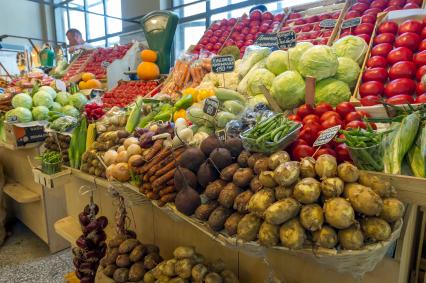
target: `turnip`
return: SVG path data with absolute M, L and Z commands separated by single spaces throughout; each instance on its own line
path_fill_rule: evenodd
M 320 184 L 316 179 L 309 177 L 303 179 L 297 183 L 294 189 L 293 194 L 295 199 L 304 204 L 308 204 L 313 203 L 317 201 L 321 193 Z
M 321 189 L 322 195 L 326 198 L 338 197 L 343 193 L 344 187 L 344 183 L 340 178 L 336 177 L 330 177 L 332 178 L 327 178 L 322 181 L 321 184 Z
M 347 228 L 353 224 L 355 220 L 355 214 L 353 209 L 350 203 L 344 199 L 336 197 L 338 198 L 332 198 L 326 201 L 323 208 L 326 221 L 328 223 L 335 228 L 339 229 L 343 229 Z
M 364 236 L 360 229 L 357 225 L 352 225 L 352 226 L 346 229 L 340 230 L 338 233 L 338 237 L 340 245 L 343 249 L 350 250 L 358 250 L 362 248 L 364 244 Z
M 337 175 L 337 162 L 335 157 L 331 155 L 327 154 L 323 154 L 318 157 L 315 163 L 315 169 L 316 173 L 319 177 L 324 178 L 333 177 Z
M 344 162 L 344 163 L 339 164 L 337 168 L 338 176 L 345 182 L 355 182 L 358 180 L 359 176 L 359 169 L 354 165 L 348 162 Z
M 388 198 L 383 200 L 383 209 L 380 215 L 380 217 L 390 223 L 392 223 L 402 218 L 405 208 L 404 209 L 404 204 L 402 202 L 395 198 Z
M 304 242 L 306 238 L 305 230 L 304 229 L 300 223 L 298 219 L 293 219 L 289 221 L 288 221 L 281 226 L 279 231 L 281 244 L 285 247 L 292 249 L 297 249 L 302 248 Z
M 327 248 L 330 249 L 335 247 L 337 243 L 337 236 L 336 232 L 332 227 L 325 225 L 320 229 L 314 232 L 313 235 L 313 241 L 319 246 L 323 248 Z
M 300 222 L 304 228 L 312 232 L 315 231 L 319 230 L 322 226 L 324 221 L 323 211 L 321 207 L 317 204 L 310 204 L 302 206 L 300 213 Z
M 361 221 L 361 228 L 366 238 L 376 241 L 382 241 L 386 240 L 390 237 L 391 233 L 391 228 L 389 224 L 384 220 L 376 217 L 368 217 L 370 218 L 366 218 Z

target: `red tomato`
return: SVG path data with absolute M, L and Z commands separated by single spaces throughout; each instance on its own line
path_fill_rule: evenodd
M 420 94 L 426 93 L 426 84 L 420 82 L 420 83 L 417 84 L 416 91 L 417 95 L 422 95 Z
M 425 37 L 420 43 L 418 47 L 418 51 L 425 51 L 426 49 L 426 39 Z M 425 31 L 425 36 L 426 38 L 426 28 L 424 29 Z
M 354 120 L 361 121 L 362 121 L 362 116 L 359 112 L 355 111 L 353 112 L 348 113 L 345 117 L 345 121 L 347 122 L 356 121 Z
M 304 140 L 305 141 L 310 145 L 312 145 L 318 136 L 318 132 L 316 132 L 312 129 L 303 129 L 299 134 L 299 138 Z
M 370 23 L 362 23 L 355 27 L 354 32 L 355 35 L 364 34 L 370 35 L 372 32 L 374 28 L 374 25 Z
M 393 44 L 395 40 L 395 35 L 391 33 L 382 33 L 378 35 L 374 38 L 374 41 L 373 41 L 375 45 L 383 43 L 388 43 Z
M 372 95 L 376 95 L 380 96 L 383 92 L 384 91 L 384 87 L 383 83 L 376 81 L 371 81 L 363 83 L 362 83 L 359 89 L 359 93 L 361 97 L 369 96 Z
M 306 115 L 303 119 L 303 124 L 307 124 L 311 122 L 315 122 L 319 123 L 320 121 L 319 117 L 317 115 L 313 114 L 308 114 L 310 115 Z
M 387 62 L 386 58 L 381 56 L 373 56 L 369 58 L 366 65 L 370 68 L 381 67 L 386 68 L 388 63 Z
M 321 114 L 320 121 L 321 123 L 333 116 L 337 117 L 335 118 L 341 119 L 341 117 L 337 112 L 333 111 L 329 111 L 325 112 L 322 116 Z
M 420 35 L 422 39 L 426 39 L 426 28 L 425 26 L 422 30 L 422 33 L 421 31 Z
M 367 118 L 372 116 L 367 112 L 362 110 L 358 110 L 357 112 L 363 117 L 367 117 Z
M 413 56 L 413 52 L 409 49 L 405 47 L 399 47 L 389 51 L 387 57 L 388 63 L 393 64 L 400 61 L 411 61 Z
M 326 154 L 332 155 L 332 156 L 336 157 L 336 152 L 333 150 L 329 148 L 322 148 L 318 150 L 313 157 L 316 159 L 321 155 Z
M 366 14 L 361 17 L 361 22 L 364 23 L 368 23 L 375 24 L 376 20 L 376 17 L 375 16 L 370 14 Z
M 416 66 L 413 62 L 409 61 L 401 61 L 392 65 L 392 66 L 389 70 L 389 77 L 391 80 L 399 78 L 410 78 L 410 79 L 414 77 L 416 72 Z
M 421 51 L 414 55 L 414 59 L 413 60 L 416 65 L 420 67 L 421 66 L 422 66 L 426 65 L 426 51 Z
M 314 109 L 310 105 L 306 104 L 302 104 L 297 110 L 297 115 L 303 119 L 306 115 L 312 114 L 314 113 Z
M 335 110 L 342 118 L 346 116 L 349 113 L 356 110 L 352 103 L 348 102 L 341 102 L 343 103 L 339 103 L 336 107 L 336 110 Z
M 362 121 L 361 121 L 356 120 L 352 121 L 345 125 L 345 129 L 347 130 L 353 128 L 351 129 L 361 128 L 366 129 L 367 127 L 366 123 Z
M 404 104 L 410 104 L 414 103 L 414 100 L 412 96 L 410 95 L 403 94 L 399 94 L 387 99 L 386 100 L 387 103 L 395 105 Z
M 375 68 L 370 68 L 365 71 L 362 76 L 363 82 L 371 81 L 375 81 L 384 82 L 386 81 L 388 77 L 388 73 L 386 69 L 381 67 L 377 67 Z
M 326 112 L 328 111 L 332 111 L 333 109 L 333 107 L 329 104 L 324 102 L 320 102 L 322 103 L 317 104 L 314 110 L 316 115 L 320 116 Z
M 373 47 L 371 51 L 371 56 L 381 56 L 386 57 L 392 49 L 393 48 L 392 44 L 388 43 L 382 43 Z
M 404 78 L 400 78 L 398 79 L 393 80 L 387 84 L 384 91 L 385 95 L 389 98 L 396 95 L 401 94 L 407 94 L 412 95 L 416 88 L 416 84 L 415 81 L 410 79 Z
M 411 32 L 407 32 L 400 35 L 395 39 L 395 43 L 394 46 L 397 47 L 406 47 L 413 51 L 416 51 L 421 40 L 419 35 L 415 33 Z
M 396 34 L 398 30 L 398 24 L 394 22 L 386 22 L 382 24 L 378 27 L 378 32 L 381 33 L 389 33 Z
M 426 94 L 424 94 L 417 96 L 417 97 L 415 101 L 415 103 L 426 103 Z
M 294 158 L 297 160 L 300 160 L 305 157 L 311 156 L 313 155 L 315 151 L 314 150 L 311 146 L 305 145 L 297 145 L 299 146 L 295 147 L 292 153 Z
M 340 163 L 346 161 L 352 162 L 350 161 L 352 161 L 350 157 L 349 152 L 345 143 L 341 143 L 337 145 L 335 149 L 336 151 L 337 157 L 337 161 Z
M 291 151 L 296 147 L 299 145 L 308 145 L 307 142 L 302 139 L 299 138 L 297 139 L 293 142 L 291 143 L 289 147 L 290 148 L 290 152 Z
M 418 34 L 422 31 L 423 27 L 423 23 L 421 21 L 415 20 L 407 20 L 405 21 L 399 25 L 399 29 L 397 33 L 402 34 L 406 32 L 413 32 Z
M 309 129 L 318 134 L 319 132 L 323 130 L 321 125 L 317 122 L 310 122 L 303 126 L 303 129 Z
M 364 106 L 371 106 L 375 105 L 380 104 L 380 96 L 374 95 L 367 95 L 369 96 L 362 97 L 360 100 L 361 105 Z
M 288 117 L 288 119 L 299 122 L 303 122 L 302 121 L 298 115 L 294 114 L 290 114 Z
M 416 78 L 419 82 L 420 81 L 423 75 L 426 74 L 426 65 L 422 65 L 424 66 L 419 67 L 416 72 Z
M 324 121 L 321 125 L 324 129 L 327 129 L 331 127 L 339 125 L 343 125 L 343 123 L 340 119 L 335 116 L 331 116 L 331 117 Z

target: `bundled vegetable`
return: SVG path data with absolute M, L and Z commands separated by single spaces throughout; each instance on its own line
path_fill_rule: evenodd
M 79 122 L 77 126 L 75 127 L 73 131 L 69 149 L 69 154 L 70 166 L 73 168 L 80 168 L 80 167 L 82 156 L 86 150 L 87 127 L 87 121 L 86 117 L 83 117 Z
M 412 173 L 417 177 L 421 177 L 426 178 L 426 125 L 424 121 L 420 126 L 417 135 L 416 139 L 407 154 L 408 160 Z

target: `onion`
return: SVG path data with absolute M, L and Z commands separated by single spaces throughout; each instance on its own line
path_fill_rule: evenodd
M 119 152 L 116 159 L 116 163 L 124 163 L 126 162 L 127 164 L 129 156 L 127 151 L 126 150 L 124 151 Z
M 122 145 L 118 147 L 117 152 L 120 153 L 120 152 L 125 151 L 125 147 Z
M 103 157 L 104 163 L 108 166 L 115 163 L 117 158 L 118 154 L 115 150 L 108 150 L 104 155 Z
M 143 152 L 142 151 L 141 147 L 137 144 L 131 144 L 127 149 L 128 156 L 130 157 L 134 155 L 139 155 Z
M 128 163 L 130 167 L 138 167 L 143 165 L 144 161 L 141 155 L 134 155 L 129 158 Z
M 318 176 L 322 178 L 324 178 L 333 177 L 337 175 L 337 162 L 335 157 L 331 155 L 327 154 L 322 154 L 324 155 L 320 155 L 316 161 L 315 166 L 315 170 Z
M 106 170 L 106 176 L 107 180 L 112 180 L 113 174 L 112 176 L 113 169 L 114 171 L 115 164 L 112 164 L 108 166 Z
M 139 142 L 137 138 L 133 137 L 130 137 L 126 139 L 123 144 L 126 150 L 131 144 L 138 144 Z
M 125 182 L 129 180 L 130 179 L 130 175 L 129 168 L 127 163 L 117 163 L 112 170 L 112 176 L 117 180 L 121 182 Z
M 177 135 L 181 141 L 182 140 L 184 143 L 188 143 L 192 140 L 193 136 L 193 131 L 189 128 L 182 128 L 184 129 L 180 129 L 177 131 Z

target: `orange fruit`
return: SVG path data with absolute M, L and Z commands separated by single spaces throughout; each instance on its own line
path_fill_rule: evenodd
M 81 80 L 83 81 L 80 81 L 78 85 L 79 87 L 79 89 L 87 89 L 87 85 L 85 81 Z
M 147 49 L 146 49 L 142 51 L 141 51 L 140 55 L 143 62 L 150 62 L 155 63 L 157 60 L 157 53 L 155 51 Z
M 86 82 L 86 87 L 89 89 L 100 89 L 102 88 L 102 84 L 99 80 L 95 79 L 91 79 Z
M 159 67 L 154 63 L 150 62 L 143 62 L 139 64 L 137 68 L 137 73 L 138 77 L 142 80 L 151 80 L 158 79 L 160 75 Z
M 82 74 L 82 80 L 86 82 L 92 79 L 95 79 L 96 77 L 93 73 L 87 72 L 86 72 Z

